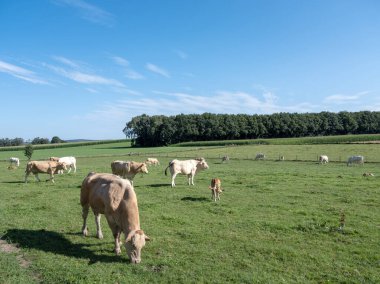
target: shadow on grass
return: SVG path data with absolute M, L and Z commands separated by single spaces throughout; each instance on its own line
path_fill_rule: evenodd
M 92 251 L 86 248 L 94 245 L 90 244 L 82 243 L 75 244 L 65 238 L 63 234 L 51 231 L 41 230 L 13 229 L 9 229 L 2 238 L 11 240 L 12 243 L 17 243 L 20 248 L 37 249 L 45 252 L 63 255 L 68 257 L 72 257 L 80 259 L 89 259 L 89 265 L 98 262 L 105 262 L 109 263 L 118 262 L 125 262 L 125 260 L 120 256 L 97 255 Z
M 207 202 L 211 199 L 204 197 L 192 197 L 189 196 L 181 198 L 182 201 L 186 201 L 199 202 L 206 202 L 207 200 Z
M 146 185 L 149 187 L 155 187 L 153 188 L 162 187 L 170 187 L 170 183 L 166 183 L 164 184 L 156 184 Z
M 18 181 L 3 181 L 0 183 L 7 184 L 25 184 L 25 181 L 24 180 L 20 181 L 22 180 Z

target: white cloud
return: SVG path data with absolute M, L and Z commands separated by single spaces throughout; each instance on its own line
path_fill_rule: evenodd
M 123 58 L 118 56 L 111 57 L 115 63 L 123 67 L 125 72 L 125 77 L 129 78 L 127 79 L 137 80 L 144 79 L 144 76 L 134 70 L 130 68 L 130 64 L 129 61 Z
M 147 69 L 152 72 L 163 76 L 169 78 L 170 78 L 170 75 L 166 70 L 155 65 L 150 63 L 147 63 L 146 66 Z
M 74 68 L 79 68 L 79 64 L 78 64 L 72 60 L 66 58 L 61 56 L 53 56 L 53 60 L 54 59 L 57 61 L 69 66 L 69 67 Z
M 182 59 L 186 59 L 188 58 L 188 54 L 180 50 L 175 50 L 175 53 Z
M 60 67 L 53 66 L 49 65 L 45 65 L 49 68 L 54 71 L 58 74 L 65 77 L 77 82 L 85 84 L 94 84 L 107 85 L 117 87 L 125 87 L 123 83 L 122 83 L 117 80 L 104 77 L 98 75 L 90 74 L 74 70 L 66 70 Z
M 48 82 L 44 80 L 37 77 L 34 72 L 31 71 L 26 69 L 6 62 L 0 60 L 0 72 L 6 73 L 12 76 L 20 79 L 26 81 L 36 84 L 48 84 Z
M 55 3 L 68 6 L 78 10 L 80 13 L 82 18 L 86 20 L 94 23 L 103 25 L 108 26 L 113 26 L 114 22 L 114 16 L 110 13 L 94 5 L 90 4 L 83 0 L 53 0 Z
M 144 113 L 150 115 L 175 115 L 181 113 L 187 114 L 194 113 L 200 114 L 205 112 L 216 113 L 243 114 L 268 114 L 276 112 L 309 112 L 315 110 L 316 106 L 306 103 L 300 103 L 296 105 L 286 106 L 281 106 L 276 103 L 274 98 L 274 94 L 263 94 L 261 99 L 251 94 L 243 92 L 233 92 L 223 91 L 217 92 L 212 96 L 196 96 L 186 93 L 173 93 L 154 91 L 156 97 L 150 98 L 141 98 L 130 100 L 121 100 L 104 104 L 97 110 L 86 115 L 85 119 L 96 120 L 112 120 L 116 123 L 120 123 L 120 120 L 127 122 L 133 117 Z
M 345 95 L 339 94 L 333 95 L 326 97 L 323 101 L 324 103 L 341 104 L 347 104 L 352 103 L 356 101 L 360 100 L 361 97 L 366 95 L 370 93 L 369 91 L 365 91 L 352 95 Z

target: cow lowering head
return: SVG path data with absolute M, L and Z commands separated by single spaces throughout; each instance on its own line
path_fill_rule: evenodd
M 128 256 L 132 264 L 137 264 L 141 262 L 141 249 L 145 246 L 145 242 L 150 240 L 150 238 L 146 235 L 145 234 L 143 230 L 138 230 L 134 231 L 131 231 L 128 236 L 126 240 L 125 246 L 126 246 Z

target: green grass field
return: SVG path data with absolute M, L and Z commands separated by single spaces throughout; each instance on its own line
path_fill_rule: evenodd
M 0 237 L 20 250 L 7 253 L 0 251 L 0 283 L 228 283 L 380 283 L 380 155 L 378 145 L 345 144 L 341 145 L 263 145 L 195 147 L 130 148 L 125 142 L 116 143 L 67 148 L 34 150 L 33 159 L 41 159 L 51 156 L 73 155 L 77 157 L 77 173 L 56 176 L 56 183 L 34 181 L 34 177 L 29 177 L 29 183 L 24 183 L 25 158 L 21 151 L 0 152 Z M 95 224 L 91 215 L 89 221 L 90 237 L 84 238 L 80 233 L 82 222 L 79 200 L 80 184 L 89 171 L 110 172 L 110 163 L 115 159 L 143 161 L 147 155 L 158 157 L 162 166 L 149 168 L 149 174 L 136 177 L 134 183 L 139 203 L 141 226 L 151 239 L 142 251 L 142 264 L 129 265 L 124 247 L 122 256 L 113 255 L 113 238 L 104 218 L 102 218 L 104 240 L 95 239 Z M 171 158 L 200 157 L 207 157 L 210 169 L 197 174 L 193 188 L 187 185 L 185 176 L 177 176 L 175 189 L 170 187 L 170 178 L 162 173 Z M 213 203 L 208 187 L 212 176 L 221 178 L 224 191 L 219 202 Z M 369 162 L 361 166 L 347 167 L 345 163 L 348 155 L 363 154 Z M 6 159 L 12 155 L 22 158 L 20 169 L 8 170 Z M 320 166 L 316 161 L 318 154 L 327 154 L 333 162 Z M 267 155 L 267 161 L 252 160 L 259 151 Z M 226 154 L 232 158 L 228 163 L 221 163 L 220 157 Z M 362 177 L 363 172 L 372 172 L 375 177 Z M 339 230 L 343 213 L 344 217 L 344 230 Z M 277 161 L 278 155 L 285 155 L 285 161 Z

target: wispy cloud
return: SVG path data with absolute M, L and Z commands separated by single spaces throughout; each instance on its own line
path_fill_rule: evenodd
M 124 84 L 117 80 L 108 78 L 93 74 L 90 74 L 75 70 L 67 70 L 63 68 L 55 66 L 49 65 L 45 65 L 49 68 L 58 74 L 62 76 L 77 82 L 79 83 L 88 84 L 93 84 L 108 85 L 116 87 L 121 87 L 121 88 L 125 87 Z
M 22 80 L 30 82 L 36 84 L 48 84 L 48 82 L 44 80 L 37 77 L 35 73 L 27 69 L 8 63 L 0 60 L 0 72 L 6 73 L 12 76 Z
M 114 22 L 114 16 L 110 13 L 102 9 L 83 0 L 53 0 L 53 2 L 58 4 L 63 5 L 74 8 L 74 9 L 78 10 L 82 18 L 93 23 L 99 24 L 107 26 L 113 26 Z
M 163 76 L 167 78 L 170 78 L 170 75 L 166 70 L 155 65 L 150 63 L 147 63 L 146 66 L 147 69 L 152 72 Z
M 86 118 L 91 120 L 106 119 L 115 119 L 115 122 L 123 118 L 126 122 L 133 117 L 144 113 L 150 115 L 164 114 L 165 115 L 174 115 L 180 113 L 190 114 L 191 113 L 205 113 L 203 112 L 237 114 L 241 113 L 252 114 L 267 114 L 275 112 L 309 112 L 315 110 L 315 106 L 306 102 L 295 105 L 287 106 L 281 106 L 276 103 L 276 96 L 273 94 L 263 94 L 259 97 L 245 92 L 235 92 L 221 91 L 217 92 L 212 96 L 196 96 L 186 93 L 173 93 L 154 91 L 155 97 L 151 98 L 143 97 L 139 99 L 129 100 L 121 100 L 105 104 L 96 111 L 87 115 Z
M 124 68 L 125 76 L 126 77 L 133 80 L 137 80 L 144 79 L 144 76 L 134 70 L 130 67 L 130 65 L 129 61 L 123 58 L 118 56 L 116 56 L 112 57 L 112 59 L 115 63 L 123 67 Z
M 186 59 L 188 58 L 188 54 L 183 51 L 179 50 L 175 50 L 174 52 L 182 59 Z
M 74 62 L 74 61 L 61 56 L 53 56 L 52 58 L 59 62 L 64 64 L 72 68 L 78 68 L 80 67 L 78 63 Z
M 337 94 L 326 97 L 323 101 L 324 103 L 333 104 L 346 104 L 354 102 L 360 100 L 361 97 L 366 95 L 370 93 L 369 91 L 365 91 L 352 95 L 347 95 Z

